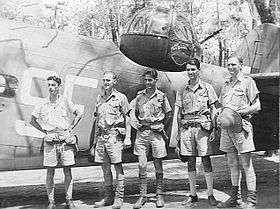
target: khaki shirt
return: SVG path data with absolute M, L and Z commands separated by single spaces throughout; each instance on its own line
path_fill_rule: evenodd
M 72 122 L 73 118 L 73 113 L 77 110 L 72 102 L 61 96 L 55 103 L 51 103 L 49 99 L 50 98 L 47 98 L 40 104 L 36 106 L 32 113 L 33 116 L 38 119 L 38 122 L 41 126 L 43 130 L 51 131 L 55 129 L 61 130 L 65 130 L 68 129 Z
M 172 110 L 168 100 L 164 93 L 157 89 L 155 90 L 154 94 L 149 97 L 148 97 L 146 93 L 146 89 L 143 90 L 139 92 L 138 92 L 136 97 L 135 104 L 135 111 L 138 112 L 137 118 L 142 125 L 151 125 L 157 123 L 162 123 L 163 119 L 165 118 L 165 114 L 171 111 Z
M 120 127 L 125 127 L 125 120 L 126 112 L 127 114 L 129 108 L 129 104 L 126 96 L 123 94 L 114 89 L 113 90 L 110 96 L 106 99 L 105 99 L 104 95 L 100 95 L 100 103 L 96 105 L 100 107 L 97 108 L 98 118 L 98 126 L 103 129 L 109 129 L 113 127 L 117 127 L 122 126 Z
M 251 77 L 243 75 L 243 73 L 239 73 L 237 77 L 237 81 L 235 83 L 231 83 L 230 79 L 226 81 L 222 88 L 221 93 L 219 98 L 219 102 L 225 107 L 229 107 L 233 109 L 233 110 L 237 110 L 245 108 L 251 105 L 251 104 L 259 93 L 259 91 L 254 80 Z
M 205 119 L 210 120 L 210 108 L 209 110 L 210 105 L 214 104 L 218 99 L 216 94 L 212 86 L 209 84 L 200 80 L 199 81 L 192 89 L 189 84 L 189 83 L 182 89 L 177 92 L 175 105 L 181 108 L 182 119 L 186 119 L 193 120 L 200 119 L 198 120 Z

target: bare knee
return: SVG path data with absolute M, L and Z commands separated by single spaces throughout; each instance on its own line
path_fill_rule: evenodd
M 238 155 L 234 153 L 228 153 L 227 156 L 227 161 L 229 168 L 233 169 L 234 168 L 238 168 L 239 164 Z
M 71 167 L 65 167 L 63 168 L 65 180 L 68 181 L 66 180 L 70 181 L 72 180 L 72 178 Z
M 111 175 L 112 174 L 111 171 L 111 165 L 108 163 L 104 163 L 103 165 L 102 163 L 102 167 L 101 165 L 104 175 Z
M 188 157 L 188 170 L 189 172 L 193 172 L 196 171 L 196 157 L 190 156 L 192 157 Z
M 210 157 L 208 156 L 204 156 L 206 157 L 202 157 L 202 163 L 204 168 L 204 172 L 208 172 L 206 173 L 211 172 L 213 171 Z

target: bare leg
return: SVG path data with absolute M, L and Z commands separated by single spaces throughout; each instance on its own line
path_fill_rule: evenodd
M 55 168 L 53 167 L 47 167 L 46 183 L 46 186 L 48 198 L 49 202 L 54 202 L 54 180 Z

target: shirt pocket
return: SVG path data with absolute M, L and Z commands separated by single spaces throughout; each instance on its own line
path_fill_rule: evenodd
M 109 107 L 108 113 L 112 115 L 118 115 L 120 111 L 120 104 L 118 100 L 115 100 L 111 101 L 108 105 L 108 109 Z
M 235 90 L 233 90 L 232 97 L 231 96 L 231 101 L 232 105 L 237 106 L 244 106 L 246 103 L 246 95 L 244 91 L 240 89 L 241 90 L 237 89 Z
M 154 115 L 156 115 L 160 113 L 161 111 L 162 113 L 163 100 L 161 99 L 157 99 L 159 100 L 156 100 L 152 103 Z
M 193 106 L 193 102 L 194 98 L 190 95 L 187 94 L 183 96 L 183 102 L 182 100 L 183 106 L 183 108 L 185 112 L 188 112 L 192 110 Z
M 208 95 L 204 93 L 203 94 L 199 94 L 196 98 L 196 102 L 197 104 L 196 106 L 198 111 L 200 111 L 208 108 Z

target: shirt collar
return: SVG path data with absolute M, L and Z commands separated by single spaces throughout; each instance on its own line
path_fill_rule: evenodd
M 155 91 L 150 97 L 151 98 L 157 95 L 159 92 L 158 88 L 156 88 Z M 143 94 L 147 94 L 147 89 L 144 89 Z
M 106 100 L 105 97 L 105 90 L 103 93 L 101 97 L 105 100 L 107 101 L 114 97 L 115 99 L 117 92 L 115 88 L 113 88 L 111 94 L 110 95 Z
M 195 92 L 197 89 L 202 88 L 202 84 L 201 79 L 199 79 L 197 84 L 192 88 L 190 87 L 189 80 L 186 86 L 185 85 L 185 89 L 187 89 L 191 90 Z
M 48 104 L 56 104 L 60 103 L 61 99 L 62 101 L 62 97 L 60 94 L 58 98 L 54 103 L 50 101 L 50 97 L 45 98 L 47 99 L 46 102 Z
M 237 81 L 241 81 L 244 80 L 244 76 L 242 72 L 239 72 L 237 76 Z M 231 76 L 230 78 L 227 78 L 229 79 L 225 82 L 229 84 L 230 82 L 231 84 L 232 78 Z

